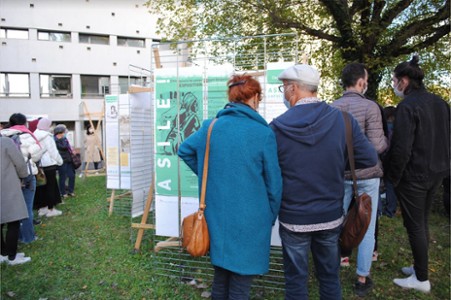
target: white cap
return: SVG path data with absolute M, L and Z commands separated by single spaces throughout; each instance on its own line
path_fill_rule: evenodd
M 283 71 L 278 77 L 279 80 L 290 80 L 299 81 L 310 85 L 317 86 L 319 85 L 320 77 L 319 73 L 316 68 L 306 64 L 298 64 L 300 65 L 295 65 L 288 68 Z

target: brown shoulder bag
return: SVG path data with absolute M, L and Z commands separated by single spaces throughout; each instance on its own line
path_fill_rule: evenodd
M 343 252 L 348 252 L 357 247 L 363 239 L 371 220 L 371 214 L 372 210 L 371 203 L 371 197 L 365 193 L 359 195 L 358 192 L 356 180 L 354 154 L 352 136 L 351 121 L 348 113 L 343 112 L 346 128 L 346 139 L 349 162 L 351 170 L 353 182 L 353 191 L 354 205 L 349 209 L 344 221 L 342 231 L 340 237 L 340 246 Z
M 208 131 L 204 161 L 202 182 L 201 187 L 201 194 L 199 207 L 198 211 L 184 218 L 182 224 L 182 246 L 192 257 L 198 257 L 206 255 L 210 247 L 210 242 L 207 223 L 205 218 L 204 213 L 206 207 L 205 202 L 206 186 L 207 182 L 209 157 L 210 139 L 213 126 L 217 119 L 215 118 L 210 125 Z

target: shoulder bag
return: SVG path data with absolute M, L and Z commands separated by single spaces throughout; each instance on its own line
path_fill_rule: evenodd
M 45 173 L 40 161 L 39 161 L 38 165 L 37 163 L 38 173 L 36 175 L 36 186 L 43 186 L 47 184 L 47 181 Z
M 348 211 L 344 221 L 342 231 L 340 237 L 340 246 L 343 252 L 348 252 L 357 247 L 363 239 L 371 220 L 371 214 L 372 210 L 371 203 L 371 198 L 367 193 L 358 194 L 356 179 L 355 168 L 351 123 L 349 113 L 343 112 L 343 117 L 345 121 L 346 131 L 346 139 L 349 162 L 351 170 L 353 182 L 353 193 L 354 203 Z
M 205 203 L 205 198 L 207 181 L 210 143 L 210 139 L 213 126 L 217 119 L 215 118 L 210 125 L 208 130 L 204 160 L 203 172 L 201 190 L 200 202 L 198 211 L 184 218 L 182 224 L 182 246 L 192 257 L 198 257 L 206 255 L 210 247 L 210 242 L 207 223 L 204 214 L 206 206 Z

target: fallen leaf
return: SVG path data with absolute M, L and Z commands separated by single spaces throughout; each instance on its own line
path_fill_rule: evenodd
M 211 292 L 205 291 L 203 293 L 202 291 L 201 297 L 204 298 L 210 298 L 211 296 Z
M 14 298 L 16 294 L 12 291 L 8 291 L 10 292 L 7 292 L 7 295 L 12 298 Z

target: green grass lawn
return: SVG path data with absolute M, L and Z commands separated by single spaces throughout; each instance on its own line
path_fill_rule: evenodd
M 198 288 L 180 283 L 180 279 L 172 274 L 163 275 L 155 267 L 156 263 L 161 257 L 162 253 L 156 254 L 151 251 L 152 244 L 150 231 L 146 232 L 141 253 L 135 255 L 132 250 L 135 242 L 136 230 L 130 228 L 131 218 L 115 215 L 108 217 L 108 205 L 106 201 L 105 177 L 90 177 L 84 180 L 76 179 L 76 197 L 65 200 L 65 204 L 57 207 L 63 211 L 62 217 L 42 218 L 43 223 L 37 227 L 37 233 L 40 239 L 30 245 L 19 244 L 19 250 L 32 258 L 30 263 L 17 266 L 1 265 L 1 299 L 45 299 L 49 300 L 62 299 L 202 299 L 201 293 L 209 290 L 209 281 L 206 288 Z M 400 216 L 392 219 L 381 217 L 379 244 L 380 259 L 372 265 L 372 276 L 376 287 L 365 299 L 450 299 L 450 220 L 442 213 L 442 207 L 439 203 L 434 205 L 430 223 L 431 236 L 430 251 L 430 278 L 432 285 L 432 292 L 428 295 L 413 291 L 405 291 L 393 285 L 392 278 L 401 277 L 400 268 L 411 263 L 411 255 L 406 233 Z M 351 258 L 351 267 L 342 270 L 343 299 L 359 299 L 353 295 L 352 286 L 355 280 L 355 254 Z M 283 292 L 257 289 L 252 290 L 252 299 L 283 299 Z M 318 299 L 316 281 L 312 276 L 310 287 L 311 299 Z

